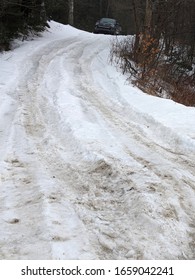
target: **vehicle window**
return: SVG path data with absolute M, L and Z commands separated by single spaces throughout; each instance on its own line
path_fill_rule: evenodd
M 99 21 L 102 23 L 115 24 L 115 20 L 114 19 L 104 18 Z

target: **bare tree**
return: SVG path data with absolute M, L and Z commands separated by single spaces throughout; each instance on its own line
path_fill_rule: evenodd
M 151 30 L 152 16 L 153 13 L 152 0 L 146 0 L 146 4 L 145 17 L 145 30 L 143 31 L 148 32 Z
M 69 21 L 68 19 L 69 24 L 73 26 L 74 24 L 74 0 L 69 0 Z
M 166 95 L 176 101 L 186 105 L 195 106 L 195 71 L 194 67 L 195 59 L 195 0 L 167 0 L 132 0 L 136 30 L 136 35 L 133 40 L 116 42 L 113 46 L 111 59 L 116 63 L 126 72 L 134 76 L 135 83 L 146 92 L 160 96 Z

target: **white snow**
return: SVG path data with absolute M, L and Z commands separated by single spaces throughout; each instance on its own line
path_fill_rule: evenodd
M 126 78 L 109 63 L 109 52 L 113 37 L 108 35 L 95 35 L 50 21 L 51 28 L 40 36 L 30 41 L 15 42 L 13 50 L 0 54 L 0 238 L 0 259 L 195 259 L 195 108 L 186 107 L 169 100 L 149 96 L 126 82 Z

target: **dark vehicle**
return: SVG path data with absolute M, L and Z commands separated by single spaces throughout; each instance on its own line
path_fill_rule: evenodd
M 95 27 L 94 33 L 110 34 L 113 35 L 120 35 L 122 30 L 121 26 L 119 24 L 115 19 L 107 18 L 103 18 L 96 22 Z

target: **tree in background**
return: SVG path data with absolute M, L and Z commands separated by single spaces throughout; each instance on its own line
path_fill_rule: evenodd
M 112 17 L 117 19 L 120 23 L 124 34 L 134 34 L 135 32 L 135 23 L 133 11 L 133 1 L 131 0 L 123 0 L 119 1 L 115 0 L 110 0 L 109 2 L 109 6 L 107 9 L 108 13 L 107 14 L 108 17 Z
M 1 0 L 0 5 L 0 49 L 8 49 L 10 41 L 20 35 L 27 35 L 30 33 L 35 33 L 44 30 L 46 23 L 46 16 L 45 9 L 44 0 Z
M 98 20 L 103 17 L 112 17 L 117 19 L 121 23 L 124 34 L 133 34 L 135 31 L 134 14 L 133 16 L 132 0 L 81 0 L 74 0 L 74 15 L 73 13 L 74 21 L 74 27 L 91 32 L 93 32 L 95 23 Z M 68 24 L 70 22 L 69 17 L 69 4 L 70 4 L 69 0 L 45 0 L 45 4 L 48 18 L 64 24 Z M 141 0 L 136 0 L 142 2 Z
M 141 89 L 151 94 L 161 96 L 166 96 L 186 105 L 195 106 L 195 69 L 194 65 L 195 61 L 195 0 L 181 0 L 177 1 L 173 0 L 147 0 L 143 1 L 139 0 L 132 1 L 134 14 L 136 30 L 136 35 L 133 40 L 130 38 L 123 41 L 114 41 L 111 53 L 111 60 L 117 64 L 127 73 L 135 78 L 134 81 Z
M 139 20 L 141 25 L 142 12 L 143 1 L 139 0 L 90 0 L 53 0 L 1 0 L 0 5 L 0 42 L 1 48 L 5 48 L 6 44 L 9 45 L 9 41 L 21 34 L 27 35 L 30 32 L 41 30 L 43 30 L 46 24 L 46 18 L 51 19 L 64 24 L 68 24 L 69 23 L 77 28 L 92 32 L 94 29 L 95 22 L 102 17 L 112 17 L 117 19 L 120 23 L 124 34 L 133 34 L 135 31 L 135 25 Z M 133 4 L 135 1 L 138 12 L 136 21 L 134 20 L 133 9 Z
M 74 0 L 69 0 L 69 21 L 68 19 L 69 24 L 73 26 L 74 24 Z

